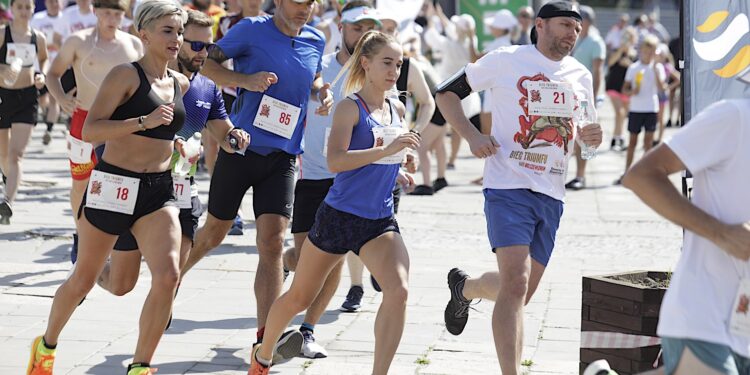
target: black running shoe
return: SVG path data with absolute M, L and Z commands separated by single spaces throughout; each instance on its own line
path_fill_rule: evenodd
M 345 312 L 354 312 L 358 311 L 361 307 L 361 301 L 363 297 L 364 292 L 361 286 L 354 285 L 350 289 L 348 293 L 345 302 L 341 305 L 340 311 Z
M 585 182 L 586 181 L 582 178 L 577 177 L 565 184 L 565 188 L 567 189 L 576 191 L 584 189 L 586 187 Z
M 467 323 L 471 300 L 467 300 L 462 293 L 465 281 L 469 277 L 467 273 L 457 268 L 454 268 L 448 272 L 448 284 L 451 294 L 451 298 L 446 307 L 444 314 L 444 318 L 446 327 L 449 332 L 454 335 L 460 335 L 463 331 Z
M 445 178 L 437 178 L 433 183 L 433 189 L 434 193 L 436 193 L 442 189 L 448 186 L 448 184 Z
M 9 225 L 10 223 L 10 219 L 13 215 L 13 211 L 11 206 L 9 202 L 5 199 L 0 205 L 0 224 L 5 225 Z
M 432 195 L 434 194 L 434 190 L 432 187 L 425 185 L 419 185 L 408 195 Z

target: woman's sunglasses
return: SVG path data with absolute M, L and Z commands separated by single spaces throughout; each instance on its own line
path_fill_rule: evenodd
M 192 41 L 185 39 L 184 40 L 185 43 L 189 43 L 190 45 L 191 50 L 195 52 L 199 52 L 206 48 L 207 52 L 210 52 L 212 48 L 215 44 L 213 43 L 208 43 L 200 41 Z

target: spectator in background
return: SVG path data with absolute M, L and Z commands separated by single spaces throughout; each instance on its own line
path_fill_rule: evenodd
M 666 79 L 663 66 L 656 61 L 656 50 L 659 44 L 657 36 L 650 35 L 641 43 L 639 61 L 630 65 L 626 73 L 623 92 L 630 97 L 630 103 L 628 123 L 628 131 L 630 135 L 627 152 L 625 173 L 629 169 L 632 163 L 640 132 L 645 130 L 643 145 L 644 152 L 649 151 L 653 145 L 653 138 L 657 123 L 657 117 L 659 109 L 659 92 L 663 92 L 666 87 Z M 616 186 L 622 183 L 622 177 L 615 182 Z
M 665 27 L 660 23 L 659 13 L 655 11 L 650 13 L 647 19 L 648 20 L 646 24 L 650 34 L 657 36 L 662 43 L 667 43 L 671 40 L 671 36 Z
M 644 14 L 642 14 L 634 20 L 633 25 L 636 29 L 638 37 L 637 43 L 637 48 L 640 49 L 640 45 L 647 36 L 651 34 L 648 28 L 648 17 Z
M 595 20 L 595 15 L 594 11 L 591 7 L 583 5 L 579 9 L 582 19 L 582 30 L 580 34 L 572 56 L 582 64 L 592 73 L 594 98 L 585 98 L 590 103 L 595 103 L 597 95 L 598 96 L 603 76 L 603 69 L 604 59 L 606 55 L 606 47 L 598 29 L 594 26 Z M 565 185 L 566 189 L 577 190 L 585 189 L 585 177 L 586 161 L 581 158 L 579 146 L 577 142 L 574 149 L 577 156 L 577 164 L 576 177 Z
M 219 6 L 212 4 L 211 0 L 192 0 L 192 3 L 184 5 L 186 9 L 188 9 L 200 11 L 211 17 L 214 23 L 212 30 L 212 34 L 214 39 L 216 39 L 219 27 L 219 24 L 222 17 L 226 16 L 225 10 Z
M 665 127 L 665 123 L 664 118 L 665 114 L 670 117 L 673 103 L 670 99 L 670 93 L 680 85 L 680 75 L 675 67 L 674 60 L 666 44 L 662 44 L 657 48 L 656 55 L 656 62 L 662 64 L 665 74 L 667 87 L 665 91 L 658 93 L 659 99 L 658 126 L 658 132 L 654 141 L 654 146 L 662 141 Z
M 63 16 L 67 21 L 70 28 L 68 34 L 68 35 L 81 30 L 94 27 L 97 25 L 97 18 L 95 14 L 91 0 L 78 0 L 76 4 L 68 7 L 63 12 Z
M 615 125 L 612 139 L 610 149 L 616 151 L 623 151 L 625 148 L 624 139 L 622 135 L 624 122 L 628 112 L 629 97 L 623 93 L 623 88 L 628 67 L 637 60 L 637 52 L 635 48 L 635 43 L 637 39 L 636 30 L 632 27 L 626 27 L 621 34 L 622 41 L 618 42 L 619 47 L 610 53 L 608 57 L 608 73 L 606 78 L 605 89 L 607 94 L 610 98 L 614 108 L 615 114 Z
M 627 13 L 623 13 L 620 17 L 618 22 L 610 29 L 605 38 L 605 41 L 608 51 L 614 51 L 621 47 L 621 43 L 623 40 L 623 35 L 630 21 L 630 17 Z
M 341 33 L 338 26 L 340 21 L 343 4 L 337 0 L 331 1 L 331 3 L 335 11 L 335 16 L 331 18 L 322 21 L 314 27 L 324 33 L 326 42 L 324 54 L 334 53 L 341 44 Z
M 495 39 L 491 42 L 485 45 L 483 52 L 485 54 L 499 47 L 512 45 L 511 37 L 511 33 L 513 29 L 518 23 L 514 15 L 508 9 L 502 9 L 497 12 L 491 17 L 489 17 L 484 20 L 484 25 L 489 28 L 490 32 Z
M 40 70 L 46 74 L 47 70 L 56 56 L 58 51 L 61 46 L 64 39 L 67 35 L 69 28 L 67 21 L 63 17 L 61 12 L 62 4 L 61 0 L 45 0 L 46 10 L 35 13 L 32 18 L 31 23 L 32 27 L 44 33 L 46 38 L 47 44 L 48 58 L 46 66 L 40 67 Z M 48 145 L 51 141 L 51 132 L 54 124 L 58 119 L 60 112 L 59 106 L 55 100 L 49 93 L 45 86 L 40 92 L 39 101 L 40 106 L 46 110 L 45 121 L 47 128 L 43 137 L 43 144 Z
M 531 44 L 530 33 L 531 29 L 533 25 L 534 17 L 534 12 L 532 8 L 528 6 L 522 6 L 517 12 L 518 29 L 516 28 L 515 36 L 514 36 L 512 41 L 514 45 L 522 45 Z
M 667 118 L 666 127 L 670 127 L 674 126 L 679 127 L 680 125 L 682 113 L 681 98 L 680 100 L 681 93 L 680 86 L 679 85 L 672 87 L 669 94 L 670 100 L 670 113 L 668 113 Z M 680 69 L 679 62 L 683 60 L 683 53 L 682 38 L 679 36 L 670 41 L 668 45 L 669 51 L 673 58 L 675 66 L 679 75 Z M 673 112 L 677 113 L 674 123 L 672 122 Z

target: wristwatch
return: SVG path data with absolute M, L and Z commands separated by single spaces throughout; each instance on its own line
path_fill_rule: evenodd
M 141 131 L 145 131 L 146 129 L 146 127 L 144 125 L 144 121 L 146 116 L 139 116 L 138 119 L 138 127 Z

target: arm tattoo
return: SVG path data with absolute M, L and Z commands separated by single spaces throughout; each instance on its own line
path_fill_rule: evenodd
M 208 57 L 210 59 L 215 61 L 220 64 L 229 59 L 224 53 L 222 49 L 217 45 L 213 45 L 213 46 L 209 52 Z

